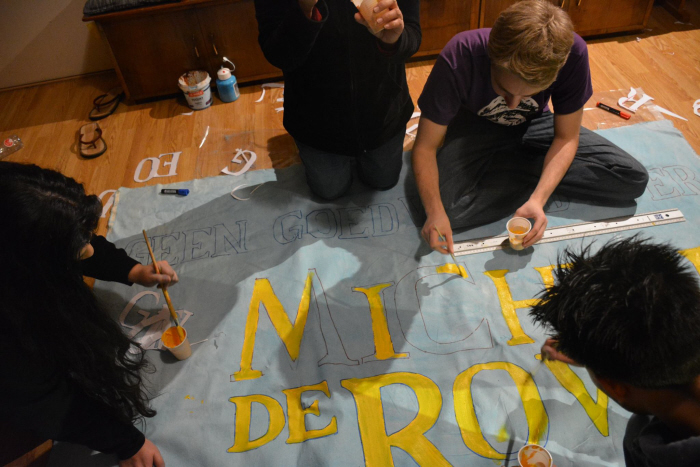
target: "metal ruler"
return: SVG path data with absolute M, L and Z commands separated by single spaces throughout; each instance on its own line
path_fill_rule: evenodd
M 592 222 L 586 222 L 547 229 L 538 244 L 592 236 L 597 235 L 674 223 L 684 222 L 685 218 L 680 210 L 676 209 L 657 211 L 628 217 L 628 216 L 613 218 Z M 454 243 L 454 256 L 460 256 L 504 249 L 509 247 L 508 236 L 502 235 L 494 237 L 486 237 Z

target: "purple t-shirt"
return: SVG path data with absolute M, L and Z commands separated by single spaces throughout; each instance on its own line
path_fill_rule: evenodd
M 592 95 L 592 88 L 586 42 L 576 34 L 570 54 L 555 81 L 549 88 L 537 94 L 522 100 L 516 109 L 509 109 L 506 104 L 504 98 L 496 94 L 491 83 L 491 64 L 488 52 L 488 40 L 491 29 L 486 28 L 462 32 L 453 37 L 442 51 L 434 66 L 418 101 L 422 115 L 433 122 L 442 125 L 448 125 L 461 108 L 499 124 L 509 126 L 518 125 L 539 116 L 547 109 L 550 96 L 556 113 L 567 114 L 579 110 Z

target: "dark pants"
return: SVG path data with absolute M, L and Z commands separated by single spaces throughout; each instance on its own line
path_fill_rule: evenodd
M 403 131 L 378 148 L 360 153 L 356 157 L 334 154 L 319 150 L 295 140 L 300 156 L 305 168 L 307 182 L 313 193 L 321 198 L 328 200 L 335 199 L 345 194 L 352 184 L 354 166 L 356 165 L 360 180 L 369 187 L 380 190 L 388 190 L 397 184 L 401 172 L 404 135 Z
M 453 229 L 469 227 L 489 223 L 511 215 L 528 200 L 539 180 L 546 154 L 553 140 L 553 114 L 546 113 L 526 124 L 511 127 L 496 124 L 463 110 L 448 127 L 443 146 L 438 150 L 437 157 L 441 198 Z M 648 179 L 648 172 L 636 159 L 604 138 L 582 127 L 576 157 L 554 193 L 581 200 L 608 205 L 617 205 L 634 200 L 644 192 Z M 409 180 L 406 191 L 416 226 L 422 226 L 427 219 L 414 182 Z

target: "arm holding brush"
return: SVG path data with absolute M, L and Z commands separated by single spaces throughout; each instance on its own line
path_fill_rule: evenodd
M 90 242 L 92 249 L 92 254 L 87 250 L 81 262 L 82 273 L 86 276 L 102 280 L 122 283 L 128 285 L 135 283 L 147 287 L 158 286 L 159 288 L 171 286 L 178 282 L 178 276 L 166 260 L 157 262 L 161 273 L 157 273 L 153 264 L 143 265 L 127 255 L 125 251 L 116 247 L 102 236 L 94 235 Z

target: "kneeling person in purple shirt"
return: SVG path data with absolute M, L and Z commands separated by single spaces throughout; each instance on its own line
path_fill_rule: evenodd
M 433 249 L 445 254 L 452 251 L 452 229 L 484 224 L 512 215 L 534 219 L 534 226 L 522 244 L 527 247 L 539 241 L 548 223 L 543 207 L 553 193 L 605 204 L 628 203 L 642 194 L 648 181 L 647 171 L 633 157 L 601 136 L 581 127 L 583 105 L 593 95 L 586 43 L 575 33 L 570 19 L 565 12 L 546 1 L 524 0 L 510 7 L 499 16 L 493 28 L 465 31 L 455 36 L 442 51 L 436 62 L 418 102 L 422 113 L 412 157 L 416 186 L 409 183 L 408 195 L 414 220 Z M 446 241 L 440 241 L 435 226 L 445 235 Z M 551 97 L 554 113 L 547 106 Z

